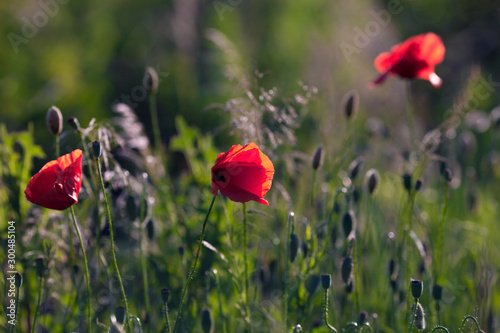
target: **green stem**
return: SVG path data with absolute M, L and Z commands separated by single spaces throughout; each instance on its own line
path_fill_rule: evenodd
M 91 331 L 92 318 L 91 311 L 91 303 L 90 282 L 88 264 L 84 247 L 79 227 L 76 218 L 74 211 L 73 205 L 70 206 L 70 210 L 74 226 L 78 237 L 83 259 L 84 269 L 86 283 L 87 293 L 87 310 L 88 328 L 88 332 L 90 333 Z
M 125 316 L 126 325 L 130 328 L 129 319 L 129 315 L 128 304 L 123 284 L 117 263 L 115 250 L 114 243 L 114 237 L 112 221 L 110 209 L 108 199 L 105 190 L 99 158 L 96 158 L 97 168 L 105 205 L 109 225 L 110 239 L 111 249 L 114 268 L 116 272 L 121 292 L 123 298 L 126 315 Z
M 219 277 L 216 269 L 213 269 L 213 273 L 217 291 L 218 296 L 219 308 L 220 318 L 222 325 L 222 329 L 223 333 L 227 333 L 227 330 L 224 315 L 223 311 L 222 304 L 221 294 Z
M 353 251 L 353 257 L 354 263 L 353 261 L 354 287 L 354 300 L 356 308 L 357 313 L 360 313 L 360 297 L 361 287 L 359 283 L 359 274 L 360 276 L 359 269 L 359 260 L 358 249 L 359 245 L 358 243 L 357 234 L 354 238 Z
M 283 320 L 285 328 L 285 332 L 289 331 L 288 330 L 287 325 L 288 302 L 288 281 L 289 273 L 290 243 L 291 233 L 294 216 L 294 212 L 291 212 L 288 219 L 287 234 L 286 252 L 285 265 L 285 275 L 284 288 L 283 311 Z
M 213 196 L 212 200 L 208 209 L 207 214 L 203 223 L 201 235 L 197 251 L 193 265 L 191 271 L 188 276 L 182 292 L 181 298 L 178 311 L 176 317 L 172 333 L 175 333 L 177 327 L 179 323 L 183 305 L 187 290 L 189 284 L 194 274 L 199 258 L 201 251 L 203 240 L 208 219 L 210 213 L 215 202 L 216 196 Z
M 412 245 L 409 241 L 409 235 L 412 229 L 412 222 L 413 214 L 415 199 L 415 193 L 411 188 L 409 194 L 408 198 L 409 202 L 408 223 L 406 231 L 405 229 L 404 243 L 403 247 L 402 252 L 406 250 L 407 254 L 406 262 L 406 266 L 404 278 L 404 283 L 406 283 L 410 280 L 411 270 Z M 410 309 L 410 305 L 411 285 L 410 285 L 407 292 L 407 301 L 405 319 L 405 323 L 408 323 Z
M 317 177 L 317 170 L 313 170 L 312 190 L 311 195 L 311 220 L 310 218 L 311 229 L 313 233 L 313 236 L 311 237 L 314 237 L 314 233 L 315 229 L 314 230 L 315 218 L 315 211 L 316 213 L 315 206 L 315 193 Z
M 323 317 L 325 326 L 331 331 L 337 333 L 337 331 L 333 326 L 329 324 L 328 319 L 328 289 L 325 289 L 324 294 L 324 302 Z
M 58 134 L 56 134 L 54 135 L 55 139 L 55 151 L 56 159 L 59 158 L 60 154 L 60 147 L 59 149 L 60 143 L 60 135 Z
M 170 333 L 170 327 L 168 313 L 168 307 L 167 303 L 164 303 L 164 310 L 166 325 L 166 329 L 167 333 Z
M 39 279 L 39 284 L 38 299 L 37 304 L 34 315 L 33 322 L 31 329 L 31 333 L 35 333 L 36 326 L 38 314 L 39 313 L 41 304 L 43 287 L 44 281 L 44 279 L 41 275 Z
M 139 245 L 141 262 L 144 293 L 145 307 L 146 313 L 149 317 L 150 313 L 150 308 L 149 289 L 147 269 L 147 266 L 144 254 L 143 244 L 143 240 L 145 213 L 145 209 L 146 187 L 146 177 L 144 177 L 143 189 L 141 197 L 140 213 L 139 215 L 140 219 L 139 224 Z
M 437 330 L 442 330 L 448 333 L 449 333 L 449 331 L 446 327 L 442 326 L 437 326 L 433 328 L 431 332 L 432 333 L 436 331 Z
M 161 141 L 160 130 L 157 111 L 156 106 L 156 94 L 154 93 L 150 93 L 149 96 L 149 103 L 150 113 L 153 131 L 154 137 L 154 143 L 153 147 L 156 149 L 159 149 L 161 145 Z
M 247 222 L 246 203 L 243 203 L 243 230 L 244 264 L 244 288 L 245 288 L 244 292 L 245 298 L 244 297 L 246 316 L 245 321 L 247 324 L 247 332 L 251 332 L 250 325 L 249 297 L 248 292 L 249 288 L 248 273 L 248 265 L 247 250 L 248 246 L 247 233 Z
M 434 281 L 437 284 L 439 276 L 440 263 L 442 247 L 442 235 L 444 227 L 444 222 L 445 220 L 448 203 L 449 193 L 449 186 L 450 188 L 449 182 L 446 182 L 445 189 L 445 196 L 443 206 L 442 214 L 440 224 L 438 239 L 438 249 L 436 257 L 436 261 L 434 269 L 435 278 Z
M 418 299 L 415 299 L 414 308 L 412 313 L 411 320 L 408 333 L 411 333 L 414 322 L 416 316 L 418 303 Z

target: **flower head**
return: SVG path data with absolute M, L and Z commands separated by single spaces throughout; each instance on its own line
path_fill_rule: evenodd
M 212 178 L 212 193 L 217 196 L 219 191 L 233 201 L 238 202 L 247 202 L 252 200 L 269 206 L 269 202 L 263 198 L 271 186 L 274 173 L 274 168 L 272 163 L 266 155 L 262 153 L 258 146 L 252 142 L 243 147 L 240 145 L 235 145 L 227 152 L 222 153 L 218 155 L 215 165 L 211 168 Z
M 433 33 L 429 32 L 411 37 L 405 41 L 392 47 L 390 52 L 386 52 L 382 53 L 375 59 L 374 64 L 377 70 L 382 74 L 374 81 L 370 83 L 370 87 L 383 83 L 389 75 L 397 74 L 401 77 L 409 79 L 417 78 L 430 81 L 433 86 L 437 88 L 441 86 L 442 80 L 437 75 L 434 70 L 435 66 L 443 61 L 445 50 L 443 43 L 440 37 Z
M 51 161 L 44 165 L 41 170 L 30 179 L 26 188 L 25 193 L 27 200 L 33 203 L 49 209 L 62 210 L 69 208 L 73 204 L 78 202 L 78 195 L 81 187 L 82 177 L 81 179 L 82 167 L 82 151 L 79 149 L 60 157 L 56 160 Z

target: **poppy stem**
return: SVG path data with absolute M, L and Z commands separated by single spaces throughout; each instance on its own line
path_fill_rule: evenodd
M 144 254 L 143 237 L 144 231 L 144 221 L 146 217 L 145 206 L 146 194 L 147 174 L 143 174 L 143 189 L 141 197 L 140 211 L 139 218 L 140 218 L 139 225 L 139 244 L 141 263 L 144 294 L 145 309 L 148 316 L 150 315 L 150 309 L 149 288 L 147 270 L 147 265 L 146 260 Z
M 92 321 L 91 310 L 91 299 L 89 275 L 88 264 L 82 239 L 79 227 L 76 218 L 74 211 L 73 205 L 70 206 L 70 210 L 74 226 L 78 237 L 83 259 L 85 276 L 87 292 L 87 309 L 88 329 L 89 333 L 91 332 L 91 325 Z
M 109 226 L 110 240 L 112 257 L 114 266 L 116 272 L 122 295 L 124 301 L 124 305 L 126 314 L 125 318 L 125 322 L 128 328 L 132 327 L 131 326 L 129 321 L 129 317 L 128 304 L 123 284 L 119 270 L 116 258 L 114 243 L 114 237 L 112 221 L 108 200 L 105 190 L 100 163 L 98 157 L 96 157 L 97 168 L 105 205 Z
M 248 275 L 248 266 L 247 249 L 248 245 L 247 234 L 247 222 L 246 203 L 243 203 L 243 225 L 244 259 L 244 284 L 245 306 L 246 316 L 245 321 L 247 324 L 247 332 L 250 332 L 250 324 L 249 326 L 250 321 L 249 300 L 249 296 L 248 292 L 249 288 Z
M 412 312 L 412 316 L 409 328 L 409 333 L 411 333 L 414 322 L 416 316 L 418 303 L 418 299 L 415 299 L 414 308 Z
M 32 327 L 31 325 L 31 333 L 35 333 L 36 327 L 37 319 L 40 309 L 42 297 L 43 287 L 44 282 L 44 278 L 45 277 L 41 276 L 39 278 L 39 284 L 38 299 L 34 315 Z
M 55 139 L 55 151 L 56 159 L 60 156 L 59 139 L 60 135 L 58 134 L 56 134 L 54 135 Z
M 450 185 L 449 182 L 446 182 L 445 189 L 445 194 L 443 206 L 441 219 L 440 224 L 438 238 L 438 243 L 437 252 L 434 270 L 434 281 L 436 285 L 438 282 L 440 266 L 440 261 L 442 249 L 442 237 L 445 219 L 447 210 L 449 194 L 449 189 Z
M 215 194 L 212 199 L 211 203 L 207 212 L 207 214 L 203 223 L 202 230 L 198 247 L 194 262 L 191 271 L 188 276 L 185 284 L 183 288 L 180 302 L 173 329 L 172 328 L 172 333 L 175 333 L 177 327 L 179 323 L 183 305 L 187 290 L 189 284 L 193 277 L 200 255 L 204 236 L 208 219 L 216 198 Z
M 328 319 L 328 289 L 325 289 L 324 292 L 324 300 L 323 317 L 324 323 L 330 331 L 337 333 L 337 330 L 333 326 L 329 324 Z
M 154 146 L 155 150 L 156 150 L 160 149 L 161 145 L 161 138 L 159 124 L 157 111 L 156 104 L 156 93 L 152 91 L 149 94 L 149 106 L 152 125 L 153 129 L 154 139 Z

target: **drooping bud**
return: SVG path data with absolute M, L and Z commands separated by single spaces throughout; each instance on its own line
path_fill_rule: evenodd
M 213 322 L 212 315 L 210 309 L 205 308 L 205 309 L 202 310 L 201 315 L 201 325 L 204 333 L 209 333 L 213 332 Z
M 330 274 L 322 274 L 321 276 L 321 280 L 322 286 L 325 290 L 329 289 L 332 283 L 332 278 Z
M 169 300 L 170 296 L 170 289 L 166 288 L 164 288 L 160 290 L 162 302 L 163 304 L 167 304 Z
M 46 116 L 46 122 L 49 129 L 52 133 L 52 134 L 57 135 L 61 133 L 62 132 L 63 124 L 63 117 L 61 111 L 55 106 L 53 106 L 49 108 L 49 109 Z
M 419 302 L 416 309 L 414 323 L 416 328 L 420 331 L 424 330 L 426 326 L 425 319 L 425 313 L 423 307 Z
M 297 256 L 298 251 L 300 243 L 297 234 L 293 233 L 291 233 L 290 238 L 290 262 L 294 262 Z
M 348 92 L 347 92 L 344 97 L 342 103 L 344 115 L 345 116 L 347 120 L 353 119 L 356 117 L 358 109 L 359 103 L 359 95 L 357 91 L 356 90 L 352 90 Z
M 323 162 L 323 149 L 321 146 L 317 148 L 313 156 L 312 161 L 312 166 L 314 170 L 316 170 L 320 168 Z
M 81 129 L 78 119 L 75 117 L 70 117 L 67 121 L 67 122 L 73 129 L 77 131 Z
M 100 158 L 102 154 L 102 150 L 101 145 L 99 141 L 94 141 L 92 144 L 92 150 L 95 158 L 98 159 Z
M 353 260 L 351 257 L 345 257 L 342 263 L 341 270 L 341 275 L 342 279 L 345 284 L 349 284 L 349 283 L 352 279 L 351 280 L 351 276 L 353 269 L 354 265 Z
M 419 280 L 411 280 L 411 290 L 412 296 L 416 299 L 420 298 L 423 292 L 423 282 Z
M 372 168 L 368 170 L 365 176 L 365 183 L 366 189 L 369 194 L 373 194 L 377 188 L 379 182 L 380 176 L 377 170 Z
M 115 309 L 115 315 L 117 322 L 123 325 L 125 323 L 126 319 L 126 312 L 125 308 L 120 306 Z
M 156 94 L 158 90 L 159 83 L 159 79 L 155 69 L 152 67 L 147 67 L 144 76 L 143 81 L 144 87 L 148 92 L 152 94 Z
M 359 158 L 355 158 L 351 163 L 348 168 L 348 176 L 353 180 L 355 179 L 361 170 L 362 168 L 362 160 Z
M 344 233 L 344 234 L 347 239 L 350 238 L 354 228 L 355 223 L 355 219 L 354 215 L 352 211 L 348 211 L 343 215 L 342 220 L 342 225 Z
M 404 188 L 406 189 L 406 191 L 410 192 L 412 187 L 412 175 L 408 173 L 406 173 L 402 176 Z
M 441 285 L 435 284 L 432 288 L 432 296 L 436 301 L 440 301 L 442 298 L 443 288 Z
M 40 258 L 35 259 L 35 267 L 36 273 L 38 277 L 43 277 L 45 270 L 45 268 L 44 259 L 40 257 Z
M 307 292 L 312 295 L 313 294 L 317 291 L 320 285 L 321 280 L 320 275 L 316 274 L 312 274 L 309 278 L 306 287 Z

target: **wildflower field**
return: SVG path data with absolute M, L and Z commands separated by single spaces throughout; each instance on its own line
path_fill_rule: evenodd
M 206 332 L 314 332 L 500 332 L 500 213 L 500 100 L 499 5 L 494 2 L 365 1 L 341 2 L 301 0 L 274 3 L 235 1 L 146 1 L 143 6 L 130 2 L 125 9 L 118 3 L 80 5 L 72 1 L 44 0 L 20 4 L 21 9 L 1 5 L 6 47 L 0 53 L 6 67 L 0 70 L 0 145 L 0 197 L 1 279 L 0 332 Z

